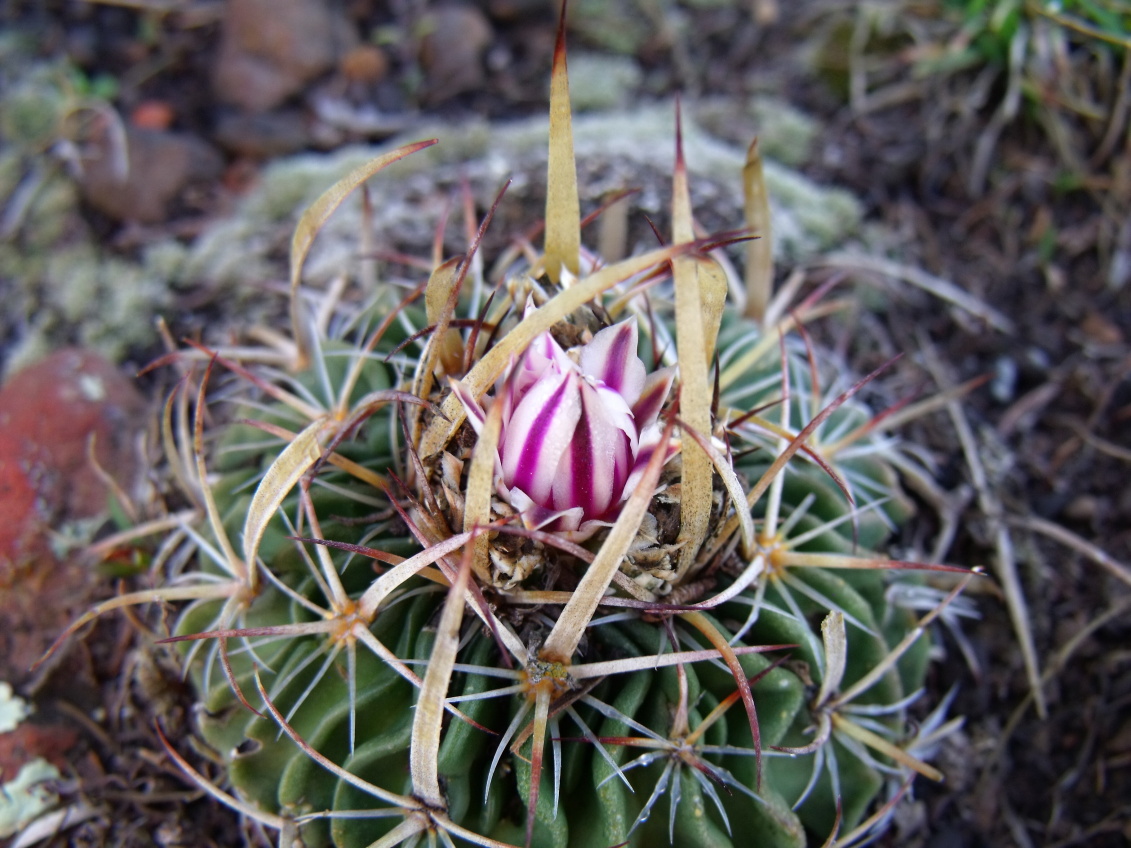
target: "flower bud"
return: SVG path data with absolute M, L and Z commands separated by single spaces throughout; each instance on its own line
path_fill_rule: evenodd
M 612 522 L 662 437 L 656 420 L 675 376 L 669 367 L 649 374 L 637 354 L 638 329 L 634 321 L 628 320 L 597 332 L 590 342 L 566 353 L 548 332 L 540 335 L 511 367 L 488 403 L 502 403 L 497 490 L 522 515 L 525 525 L 566 532 L 579 539 L 589 536 L 599 525 Z M 460 395 L 474 427 L 479 431 L 486 415 L 471 398 Z

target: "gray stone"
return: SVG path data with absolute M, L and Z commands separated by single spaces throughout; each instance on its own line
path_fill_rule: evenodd
M 219 54 L 213 80 L 215 92 L 219 100 L 254 112 L 270 110 L 301 90 L 306 84 L 334 67 L 340 55 L 351 47 L 356 35 L 332 4 L 317 0 L 227 0 Z

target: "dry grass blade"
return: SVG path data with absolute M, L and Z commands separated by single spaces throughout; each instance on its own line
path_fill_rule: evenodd
M 153 727 L 167 754 L 195 785 L 227 807 L 252 820 L 274 829 L 281 831 L 292 823 L 277 815 L 262 811 L 259 807 L 243 801 L 222 790 L 198 772 L 171 744 L 159 723 L 155 723 Z
M 675 318 L 680 382 L 679 401 L 680 416 L 693 430 L 705 435 L 711 433 L 711 410 L 712 392 L 703 316 L 703 299 L 700 288 L 700 259 L 686 256 L 673 259 L 672 266 L 675 290 Z M 690 573 L 695 563 L 699 549 L 708 532 L 713 498 L 712 486 L 713 468 L 710 457 L 695 439 L 681 439 L 681 478 L 680 527 L 678 542 L 682 545 L 677 568 L 677 581 Z M 686 168 L 683 155 L 680 118 L 677 106 L 676 154 L 673 178 L 672 220 L 673 240 L 676 244 L 689 243 L 695 238 Z
M 1092 619 L 1071 637 L 1052 658 L 1048 664 L 1041 681 L 1042 687 L 1051 682 L 1067 665 L 1069 661 L 1092 635 L 1113 621 L 1131 612 L 1131 599 L 1126 599 Z M 985 767 L 976 792 L 979 796 L 990 791 L 991 779 L 995 770 L 1000 767 L 1009 742 L 1019 726 L 1033 699 L 1033 693 L 1029 692 L 1010 716 L 998 738 L 996 748 Z
M 1047 18 L 1088 38 L 1099 40 L 1124 49 L 1131 51 L 1131 35 L 1119 35 L 1093 25 L 1078 17 L 1062 13 L 1054 6 L 1048 6 L 1037 3 L 1026 3 L 1027 9 L 1031 9 L 1036 14 Z M 1109 5 L 1117 8 L 1121 6 L 1126 15 L 1127 4 L 1110 3 L 1101 5 Z M 1084 8 L 1091 4 L 1080 4 Z
M 271 464 L 256 490 L 249 506 L 243 532 L 244 562 L 255 564 L 259 545 L 268 525 L 285 499 L 306 472 L 316 464 L 323 455 L 321 437 L 328 427 L 325 418 L 313 422 L 301 431 Z
M 1131 587 L 1131 568 L 1112 557 L 1102 549 L 1063 527 L 1034 515 L 1030 515 L 1012 522 L 1059 542 L 1075 550 L 1102 567 L 1117 579 Z
M 768 193 L 764 178 L 762 159 L 757 137 L 748 148 L 743 172 L 744 205 L 746 225 L 758 238 L 750 240 L 746 247 L 746 316 L 756 322 L 763 322 L 771 295 L 774 269 L 772 251 L 773 247 L 772 226 Z
M 665 457 L 665 450 L 656 450 L 650 459 L 639 484 L 625 504 L 593 562 L 587 569 L 569 602 L 562 611 L 543 647 L 543 657 L 556 662 L 569 663 L 591 619 L 622 560 L 635 538 L 641 522 L 650 505 Z M 665 427 L 661 444 L 668 444 L 673 425 L 669 422 Z
M 304 342 L 305 333 L 300 321 L 298 290 L 306 257 L 319 231 L 333 213 L 350 194 L 378 172 L 392 163 L 413 153 L 437 143 L 439 139 L 431 139 L 408 144 L 379 156 L 348 174 L 332 186 L 307 208 L 296 226 L 290 249 L 290 277 L 292 330 L 298 346 L 295 370 L 304 370 L 309 363 L 309 353 Z
M 981 130 L 975 149 L 972 163 L 967 176 L 967 190 L 971 196 L 980 196 L 983 192 L 1000 135 L 1017 115 L 1022 103 L 1023 88 L 1026 82 L 1024 70 L 1026 54 L 1030 48 L 1029 25 L 1021 19 L 1010 38 L 1006 63 L 1006 91 L 992 117 Z
M 555 284 L 561 281 L 563 269 L 576 277 L 580 271 L 580 210 L 573 142 L 571 111 L 565 47 L 566 4 L 563 0 L 554 54 L 551 84 L 549 119 L 549 142 L 544 263 L 547 276 Z
M 442 610 L 434 643 L 415 707 L 410 750 L 410 766 L 414 795 L 432 808 L 446 808 L 446 800 L 439 784 L 438 760 L 447 691 L 459 646 L 459 636 L 465 603 L 464 597 L 470 577 L 474 546 L 465 550 L 456 581 L 449 591 Z
M 1004 314 L 947 280 L 930 274 L 918 268 L 878 257 L 844 253 L 834 253 L 817 261 L 815 265 L 850 271 L 860 271 L 900 280 L 922 289 L 943 301 L 950 303 L 983 320 L 1001 332 L 1013 334 L 1015 330 L 1013 321 Z
M 1042 718 L 1047 717 L 1047 707 L 1040 682 L 1040 673 L 1027 604 L 1015 561 L 1012 538 L 1003 517 L 1004 511 L 1000 501 L 991 486 L 980 457 L 977 441 L 961 404 L 952 398 L 947 404 L 947 410 L 957 433 L 976 493 L 980 510 L 990 523 L 995 543 L 995 572 L 1003 587 L 1009 612 L 1021 650 L 1028 680 L 1038 714 Z M 952 384 L 933 346 L 924 336 L 920 340 L 925 363 L 936 382 L 945 389 Z

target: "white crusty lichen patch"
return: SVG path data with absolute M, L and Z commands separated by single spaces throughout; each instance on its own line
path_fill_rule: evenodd
M 30 708 L 25 701 L 14 695 L 11 685 L 5 682 L 0 682 L 0 733 L 5 733 L 15 730 L 19 725 L 31 712 Z
M 58 798 L 46 782 L 60 778 L 58 770 L 43 759 L 38 758 L 24 765 L 16 776 L 9 780 L 9 775 L 0 774 L 0 780 L 4 781 L 0 786 L 0 839 L 11 837 L 58 803 Z M 15 730 L 32 711 L 26 702 L 16 696 L 8 683 L 0 681 L 0 733 L 7 733 Z

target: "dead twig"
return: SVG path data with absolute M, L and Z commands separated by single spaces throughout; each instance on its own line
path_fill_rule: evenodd
M 1099 547 L 1060 525 L 1036 516 L 1010 518 L 1007 523 L 1025 528 L 1043 535 L 1075 550 L 1102 567 L 1117 579 L 1131 587 L 1131 568 L 1112 557 Z
M 881 258 L 850 253 L 834 253 L 814 261 L 814 266 L 830 267 L 848 271 L 860 271 L 903 281 L 923 290 L 944 301 L 958 307 L 984 321 L 1003 333 L 1012 335 L 1015 330 L 1013 321 L 1005 315 L 948 280 L 930 274 L 922 269 Z
M 1041 718 L 1047 718 L 1047 707 L 1041 687 L 1041 680 L 1027 604 L 1017 570 L 1013 543 L 1000 500 L 991 486 L 979 453 L 976 439 L 961 404 L 953 398 L 946 406 L 956 430 L 977 496 L 979 508 L 989 523 L 995 546 L 994 573 L 1001 582 L 1016 636 L 1020 644 L 1032 699 Z M 943 391 L 947 390 L 953 383 L 933 346 L 924 335 L 920 333 L 920 345 L 926 367 Z

